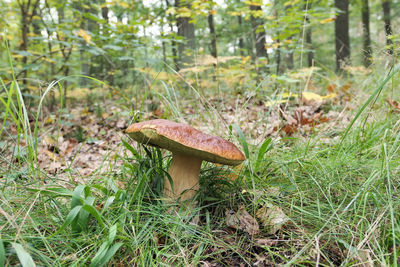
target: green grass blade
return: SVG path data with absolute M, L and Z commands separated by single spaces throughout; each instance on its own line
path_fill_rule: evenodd
M 6 261 L 5 251 L 4 244 L 2 239 L 0 239 L 0 266 L 5 266 L 5 259 Z
M 78 215 L 82 208 L 82 206 L 76 206 L 71 210 L 67 216 L 66 220 L 65 221 L 58 231 L 57 231 L 49 237 L 47 238 L 50 238 L 54 236 L 65 229 L 67 226 L 71 224 Z
M 137 151 L 127 142 L 123 139 L 121 139 L 122 142 L 125 148 L 129 150 L 136 158 L 136 159 L 140 160 L 141 158 L 141 157 Z
M 339 149 L 341 148 L 344 140 L 347 136 L 351 129 L 354 124 L 363 112 L 368 106 L 380 93 L 383 89 L 386 84 L 395 74 L 399 72 L 400 68 L 400 64 L 395 67 L 393 71 L 387 75 L 385 79 L 382 81 L 378 87 L 371 95 L 364 104 L 358 111 L 353 119 L 348 126 L 343 134 L 339 144 Z
M 269 138 L 268 139 L 264 141 L 264 142 L 261 146 L 258 152 L 257 160 L 255 169 L 259 169 L 258 168 L 261 162 L 264 157 L 265 153 L 269 151 L 272 147 L 272 140 L 273 139 Z
M 232 132 L 232 128 L 234 128 L 237 133 L 239 138 L 239 142 L 240 142 L 243 148 L 246 158 L 249 158 L 249 151 L 247 142 L 245 137 L 241 129 L 238 125 L 234 124 L 230 125 L 229 127 Z
M 16 252 L 19 260 L 22 266 L 25 267 L 34 267 L 36 266 L 31 256 L 24 248 L 21 244 L 17 243 L 13 243 L 12 245 Z

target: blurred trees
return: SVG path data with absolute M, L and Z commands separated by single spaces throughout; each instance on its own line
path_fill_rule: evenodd
M 389 53 L 393 53 L 397 36 L 392 27 L 399 19 L 390 16 L 400 7 L 389 0 L 362 0 L 358 1 L 338 0 L 300 0 L 270 1 L 254 0 L 250 1 L 228 0 L 148 0 L 144 1 L 112 0 L 81 1 L 75 0 L 11 0 L 0 3 L 2 15 L 0 21 L 2 31 L 0 47 L 0 74 L 5 78 L 10 72 L 5 45 L 7 40 L 14 61 L 17 78 L 23 80 L 24 86 L 28 88 L 27 78 L 48 81 L 73 74 L 89 75 L 116 86 L 125 86 L 138 80 L 140 68 L 148 67 L 180 69 L 196 65 L 198 61 L 206 55 L 216 58 L 220 56 L 241 56 L 245 63 L 248 57 L 260 75 L 282 74 L 306 66 L 323 66 L 340 70 L 347 64 L 364 64 L 367 68 L 372 62 L 372 47 L 378 47 L 374 56 L 378 56 L 385 42 Z M 82 79 L 80 86 L 89 86 Z M 357 25 L 362 25 L 362 31 L 357 30 Z

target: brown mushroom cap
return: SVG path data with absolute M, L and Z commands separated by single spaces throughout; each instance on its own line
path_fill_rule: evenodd
M 189 154 L 210 162 L 219 163 L 227 165 L 237 165 L 245 160 L 243 153 L 232 143 L 219 137 L 214 136 L 203 133 L 196 129 L 188 125 L 174 122 L 162 119 L 158 119 L 132 124 L 126 129 L 126 133 L 135 140 L 141 143 L 153 145 L 174 152 Z

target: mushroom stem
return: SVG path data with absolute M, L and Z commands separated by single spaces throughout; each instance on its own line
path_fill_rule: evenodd
M 172 157 L 172 161 L 168 172 L 169 172 L 173 182 L 173 191 L 170 182 L 167 177 L 165 178 L 164 187 L 164 196 L 173 200 L 175 200 L 180 197 L 181 201 L 191 200 L 197 191 L 199 187 L 199 176 L 202 159 L 185 154 L 181 153 L 174 152 Z

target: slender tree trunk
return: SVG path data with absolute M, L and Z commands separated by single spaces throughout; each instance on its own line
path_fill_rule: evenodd
M 210 49 L 211 55 L 215 58 L 217 58 L 217 41 L 215 29 L 214 24 L 214 17 L 212 13 L 213 11 L 211 10 L 209 15 L 208 16 L 208 21 L 211 38 Z
M 294 50 L 292 47 L 292 43 L 293 35 L 287 36 L 288 44 L 285 48 L 286 52 L 283 56 L 284 60 L 284 65 L 287 69 L 292 70 L 294 67 Z M 288 13 L 292 9 L 292 5 L 288 5 L 284 7 L 285 13 L 286 17 Z M 275 0 L 275 5 L 277 6 L 276 10 L 279 10 L 280 10 L 278 6 L 279 5 L 279 1 Z M 280 67 L 280 73 L 282 73 L 284 72 L 284 68 L 282 67 Z M 278 12 L 276 11 L 276 17 L 278 17 Z
M 312 43 L 312 31 L 311 27 L 310 20 L 308 13 L 305 16 L 306 28 L 305 37 L 307 53 L 307 59 L 308 67 L 312 67 L 314 64 L 314 55 Z M 308 6 L 306 6 L 307 10 L 310 10 L 311 6 L 311 3 L 308 3 Z
M 290 47 L 291 42 L 290 41 L 289 43 L 289 47 L 286 49 L 290 50 L 288 51 L 286 56 L 285 59 L 287 67 L 289 70 L 293 70 L 294 68 L 294 55 L 292 47 Z M 291 40 L 293 39 L 293 36 L 291 36 L 287 38 L 289 39 L 288 40 L 292 41 Z
M 279 75 L 280 75 L 281 71 L 281 48 L 279 44 L 280 43 L 280 39 L 278 38 L 277 37 L 276 41 L 278 44 L 277 48 L 276 49 L 275 55 L 276 61 L 276 74 Z
M 393 54 L 393 42 L 391 38 L 392 34 L 393 34 L 391 24 L 391 14 L 390 16 L 391 9 L 390 4 L 390 0 L 382 0 L 383 15 L 386 38 L 387 51 L 389 54 Z
M 167 64 L 166 46 L 165 39 L 164 30 L 164 26 L 162 23 L 161 27 L 161 31 L 162 45 L 162 51 L 164 66 Z
M 208 21 L 210 32 L 211 37 L 210 48 L 211 55 L 216 59 L 217 59 L 217 39 L 214 25 L 214 21 L 213 10 L 210 10 L 208 17 Z M 218 63 L 213 63 L 214 71 L 215 71 L 213 75 L 213 81 L 216 81 L 217 79 L 216 74 L 217 68 L 216 70 L 217 64 Z
M 264 28 L 263 22 L 258 18 L 252 14 L 251 18 L 253 37 L 255 42 L 256 56 L 257 59 L 262 58 L 266 58 L 269 63 L 269 61 L 267 51 L 265 46 L 266 42 L 266 34 Z M 262 10 L 261 5 L 250 4 L 250 10 L 254 12 Z M 265 71 L 269 71 L 267 67 L 264 67 L 260 69 L 264 69 Z
M 177 20 L 178 35 L 185 38 L 185 43 L 178 43 L 179 61 L 179 67 L 185 66 L 187 67 L 193 65 L 196 46 L 195 37 L 195 29 L 190 17 L 178 17 Z M 179 8 L 184 7 L 191 9 L 190 1 L 175 0 L 175 6 Z
M 362 0 L 361 5 L 362 3 L 362 14 L 363 34 L 363 64 L 365 67 L 369 67 L 371 65 L 372 61 L 372 52 L 370 35 L 369 16 L 370 16 L 369 11 L 369 5 L 368 0 Z
M 281 48 L 280 41 L 281 41 L 279 37 L 280 35 L 280 30 L 278 29 L 276 33 L 277 36 L 276 41 L 277 46 L 276 49 L 275 53 L 276 65 L 276 75 L 280 75 L 281 71 L 283 71 L 284 68 L 282 68 L 281 63 Z M 279 17 L 278 11 L 277 10 L 279 9 L 278 2 L 279 1 L 275 0 L 273 10 L 274 8 L 274 15 L 277 20 Z M 290 5 L 285 8 L 286 11 L 286 8 L 290 7 Z
M 242 31 L 243 28 L 242 23 L 243 25 L 242 21 L 242 17 L 243 16 L 239 15 L 236 17 L 238 18 L 239 30 L 240 30 L 239 45 L 240 54 L 243 58 L 244 54 L 244 49 L 245 51 L 244 45 L 244 41 L 242 35 L 243 32 Z
M 336 71 L 342 71 L 343 67 L 350 64 L 350 49 L 349 26 L 349 0 L 335 0 L 335 7 L 341 12 L 337 16 L 335 23 L 335 34 L 336 56 Z

